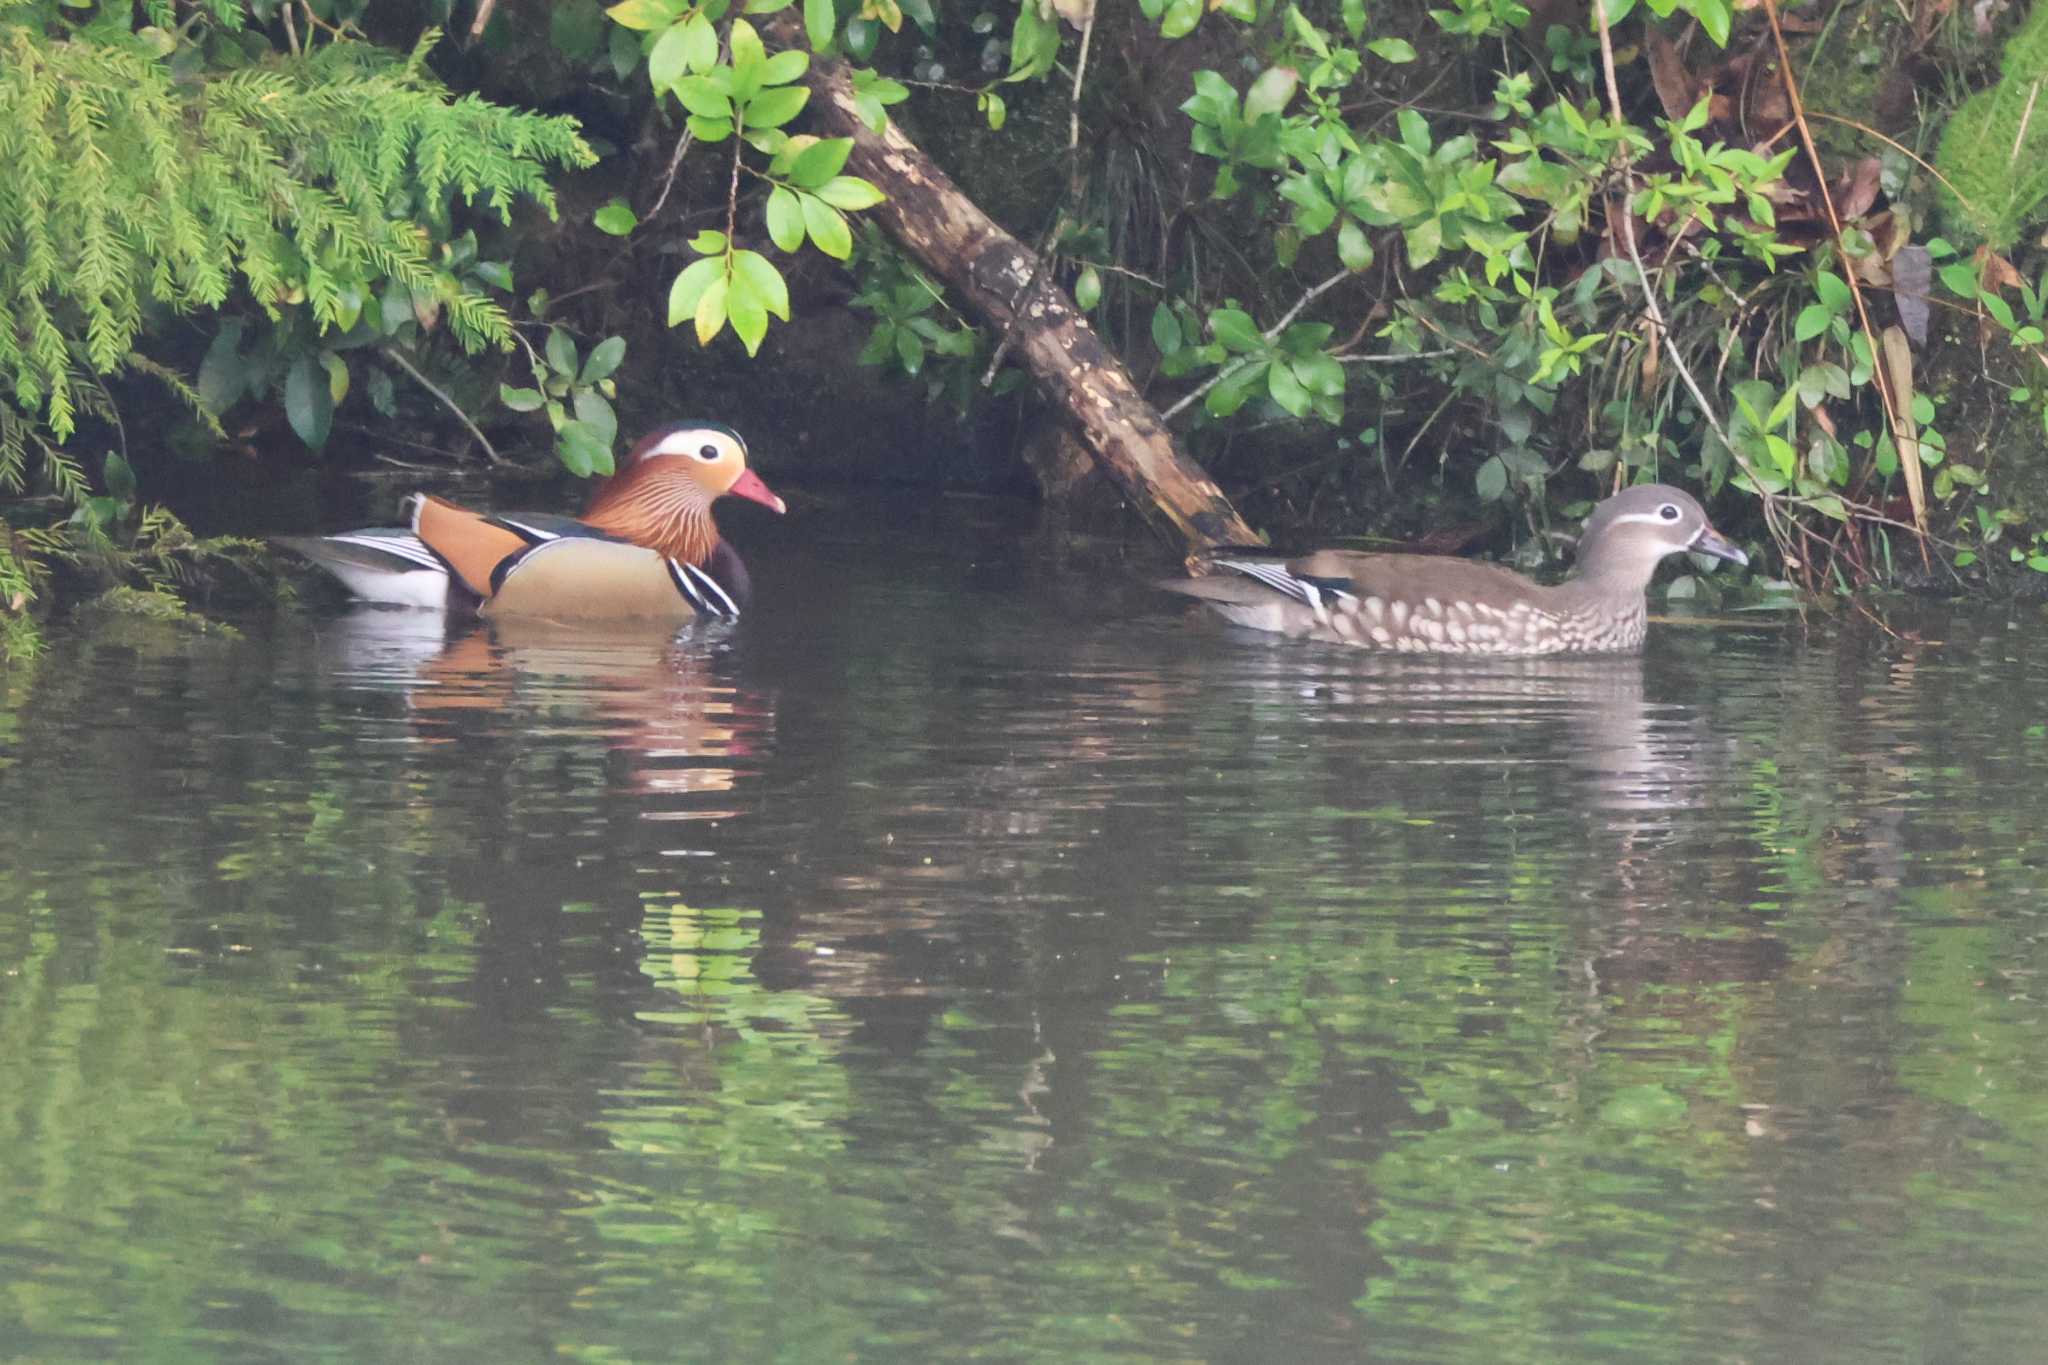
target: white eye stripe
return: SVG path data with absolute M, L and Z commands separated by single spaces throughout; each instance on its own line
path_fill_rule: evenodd
M 717 458 L 729 453 L 729 442 L 718 434 L 698 429 L 685 429 L 671 433 L 647 451 L 647 456 L 666 455 L 685 455 L 702 458 L 702 451 L 708 447 L 715 452 L 710 458 Z

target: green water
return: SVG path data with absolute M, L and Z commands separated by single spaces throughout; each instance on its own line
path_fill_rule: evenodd
M 438 632 L 403 614 L 315 611 L 246 622 L 243 641 L 74 631 L 0 697 L 0 1358 L 245 1361 L 1051 1360 L 1720 1361 L 2038 1359 L 2048 1338 L 2048 703 L 2048 638 L 2040 615 L 1917 618 L 1920 641 L 1768 622 L 1658 626 L 1643 660 L 1441 668 L 1268 643 L 1200 624 L 1130 582 L 1052 565 L 997 529 L 916 549 L 915 527 L 867 538 L 800 516 L 750 543 L 762 600 L 740 629 L 691 638 Z

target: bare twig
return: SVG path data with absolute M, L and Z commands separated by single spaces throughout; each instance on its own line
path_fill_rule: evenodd
M 504 463 L 489 441 L 461 407 L 451 396 L 432 382 L 392 346 L 379 347 L 381 355 L 406 373 L 456 415 L 480 445 L 489 463 L 499 465 Z
M 1826 172 L 1805 116 L 1802 98 L 1791 72 L 1792 64 L 1780 23 L 1776 0 L 1763 0 L 1779 59 L 1782 79 L 1803 146 L 1811 166 L 1842 265 L 1842 273 L 1850 289 L 1861 326 L 1871 351 L 1871 369 L 1908 487 L 1923 564 L 1930 563 L 1927 543 L 1925 496 L 1917 443 L 1905 434 L 1896 392 L 1887 368 L 1877 332 L 1870 319 L 1864 295 L 1844 239 L 1842 226 L 1828 185 Z
M 1644 265 L 1637 242 L 1630 195 L 1632 154 L 1625 137 L 1619 145 L 1623 186 L 1619 234 L 1636 269 L 1646 308 L 1670 361 L 1707 425 L 1749 477 L 1760 499 L 1775 540 L 1784 545 L 1784 534 L 1778 523 L 1781 517 L 1775 495 L 1766 492 L 1756 470 L 1729 439 L 1725 428 L 1699 384 L 1665 320 L 1653 283 Z M 1611 114 L 1618 128 L 1628 126 L 1618 91 L 1613 44 L 1605 0 L 1594 0 L 1593 10 L 1597 23 L 1603 70 Z
M 651 220 L 658 215 L 670 193 L 681 163 L 693 141 L 693 135 L 687 125 L 668 163 L 657 198 L 652 206 L 643 217 L 647 220 Z
M 1087 21 L 1082 28 L 1081 42 L 1077 58 L 1070 100 L 1070 134 L 1069 151 L 1070 155 L 1077 153 L 1080 135 L 1079 106 L 1095 23 L 1095 18 L 1092 4 Z
M 1282 317 L 1261 335 L 1270 343 L 1291 324 L 1311 302 L 1349 277 L 1352 272 L 1343 270 L 1309 288 Z M 1225 367 L 1167 409 L 1161 416 L 1163 421 L 1170 423 L 1174 417 L 1200 399 L 1219 383 L 1239 372 L 1259 358 L 1244 355 Z
M 497 0 L 480 0 L 470 30 L 470 37 L 472 41 L 482 36 L 486 29 L 492 16 Z

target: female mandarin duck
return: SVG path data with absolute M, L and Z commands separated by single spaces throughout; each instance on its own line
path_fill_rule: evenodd
M 414 495 L 410 529 L 375 528 L 324 537 L 279 537 L 279 541 L 331 572 L 360 597 L 376 602 L 439 609 L 453 602 L 470 603 L 483 614 L 577 620 L 603 618 L 736 619 L 750 597 L 750 580 L 738 553 L 721 538 L 710 511 L 713 501 L 729 494 L 756 501 L 781 514 L 786 506 L 746 465 L 746 447 L 739 434 L 720 424 L 691 421 L 665 426 L 640 439 L 613 476 L 598 488 L 580 519 L 548 514 L 479 514 L 430 495 Z
M 1166 582 L 1165 588 L 1203 599 L 1231 622 L 1258 629 L 1381 651 L 1517 656 L 1636 651 L 1646 638 L 1646 590 L 1661 559 L 1687 550 L 1746 565 L 1747 555 L 1713 528 L 1700 504 L 1678 488 L 1644 484 L 1624 491 L 1596 506 L 1580 538 L 1575 576 L 1555 586 L 1542 586 L 1498 565 L 1429 556 L 1324 550 L 1292 561 L 1224 559 L 1210 561 L 1211 576 Z

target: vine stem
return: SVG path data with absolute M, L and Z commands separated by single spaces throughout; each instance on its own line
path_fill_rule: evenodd
M 1308 289 L 1282 317 L 1261 335 L 1266 342 L 1274 341 L 1303 311 L 1313 301 L 1351 276 L 1350 270 L 1342 270 Z M 1174 417 L 1200 399 L 1222 381 L 1240 372 L 1255 361 L 1255 357 L 1242 356 L 1216 373 L 1161 414 L 1162 421 L 1170 423 Z

